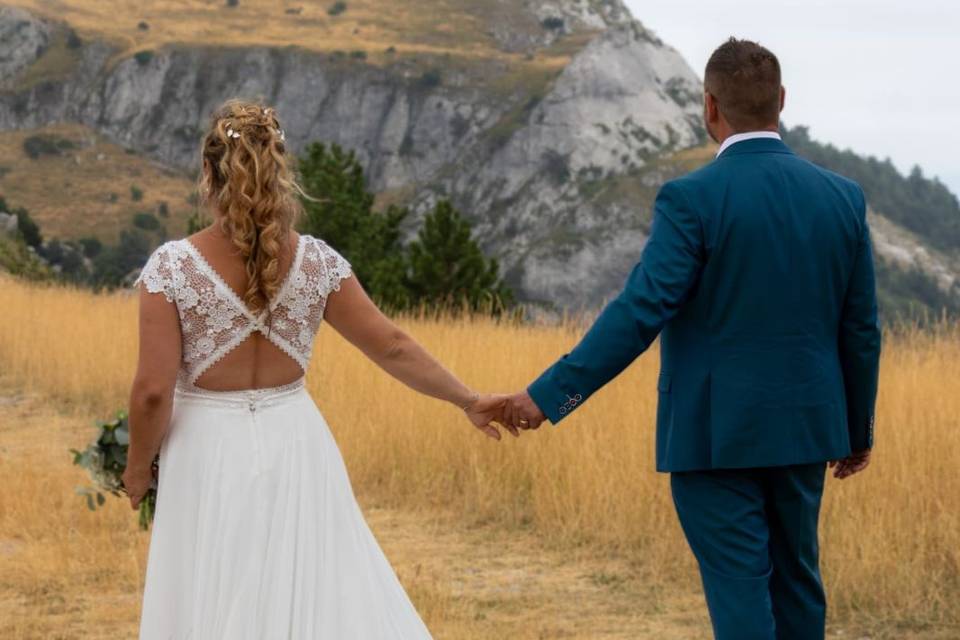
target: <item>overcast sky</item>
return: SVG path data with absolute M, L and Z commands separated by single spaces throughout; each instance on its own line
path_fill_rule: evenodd
M 882 158 L 889 156 L 903 172 L 918 164 L 928 177 L 937 175 L 958 195 L 960 190 L 960 0 L 625 0 L 636 18 L 681 53 L 702 79 L 703 67 L 714 48 L 731 35 L 756 40 L 773 51 L 780 59 L 788 99 L 782 117 L 786 125 L 807 124 L 814 139 Z

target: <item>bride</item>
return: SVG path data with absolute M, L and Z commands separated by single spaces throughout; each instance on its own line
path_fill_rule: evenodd
M 355 499 L 342 458 L 324 418 L 303 385 L 316 333 L 323 319 L 385 371 L 417 391 L 457 405 L 480 431 L 497 440 L 503 397 L 475 394 L 379 311 L 352 274 L 349 262 L 321 239 L 295 232 L 300 190 L 290 170 L 283 132 L 272 108 L 233 99 L 217 110 L 202 143 L 201 196 L 215 216 L 213 224 L 189 237 L 165 242 L 153 252 L 134 285 L 141 287 L 139 361 L 130 397 L 131 442 L 123 483 L 135 509 L 155 479 L 159 490 L 149 549 L 139 633 L 141 640 L 430 638 L 428 632 L 367 525 Z M 159 469 L 156 476 L 151 464 L 159 452 Z

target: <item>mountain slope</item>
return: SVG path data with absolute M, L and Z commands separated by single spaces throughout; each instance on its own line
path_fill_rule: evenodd
M 0 129 L 34 128 L 61 121 L 76 121 L 170 166 L 194 168 L 197 140 L 209 112 L 228 95 L 262 96 L 280 110 L 294 151 L 313 140 L 326 140 L 354 150 L 367 168 L 372 188 L 389 196 L 409 194 L 422 212 L 434 197 L 449 196 L 472 217 L 485 249 L 502 257 L 511 282 L 526 299 L 558 300 L 561 307 L 594 306 L 616 286 L 643 240 L 642 204 L 621 211 L 584 207 L 583 191 L 605 192 L 608 180 L 648 165 L 665 152 L 701 143 L 705 137 L 696 117 L 699 80 L 678 54 L 637 23 L 613 0 L 593 3 L 569 0 L 562 2 L 496 3 L 486 21 L 522 34 L 532 20 L 545 39 L 513 54 L 513 37 L 493 29 L 491 52 L 483 57 L 403 55 L 381 62 L 300 48 L 232 47 L 173 43 L 132 56 L 105 40 L 70 39 L 70 27 L 15 8 L 0 9 L 0 22 L 10 35 L 0 43 L 0 60 L 5 67 L 0 105 Z M 590 289 L 577 285 L 586 274 L 568 272 L 571 262 L 590 267 L 598 281 Z M 65 75 L 53 71 L 64 57 L 57 47 L 72 47 L 72 69 Z M 555 67 L 549 62 L 566 49 L 568 64 Z M 529 17 L 525 22 L 514 16 L 517 6 Z M 619 243 L 615 252 L 605 246 L 610 240 Z M 604 6 L 603 17 L 589 9 Z M 596 260 L 598 252 L 613 259 Z
M 176 0 L 161 3 L 15 0 L 16 7 L 0 7 L 0 130 L 28 132 L 69 121 L 141 156 L 145 167 L 157 162 L 173 171 L 171 180 L 181 185 L 196 169 L 197 142 L 211 110 L 228 96 L 260 97 L 278 107 L 293 151 L 316 139 L 355 150 L 380 201 L 410 204 L 418 218 L 439 198 L 449 198 L 471 219 L 482 247 L 501 262 L 507 281 L 522 299 L 555 310 L 594 308 L 616 293 L 641 251 L 649 226 L 650 206 L 659 184 L 709 160 L 712 154 L 700 121 L 702 83 L 680 55 L 636 21 L 618 0 L 346 0 L 344 11 L 331 13 L 332 2 L 284 4 L 243 0 L 233 9 L 218 1 Z M 960 218 L 953 195 L 919 176 L 904 178 L 883 163 L 814 143 L 802 129 L 786 133 L 799 152 L 864 183 L 874 214 L 878 250 L 885 261 L 881 274 L 890 308 L 949 306 L 955 298 Z M 934 288 L 913 286 L 920 279 Z

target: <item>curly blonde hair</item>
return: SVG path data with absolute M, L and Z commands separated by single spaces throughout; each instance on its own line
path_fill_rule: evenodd
M 200 202 L 215 209 L 219 214 L 216 221 L 224 235 L 230 238 L 244 258 L 248 284 L 242 300 L 256 313 L 262 312 L 273 298 L 281 284 L 280 256 L 289 232 L 304 210 L 298 195 L 304 195 L 290 166 L 283 133 L 274 109 L 256 102 L 230 99 L 213 113 L 209 131 L 203 137 L 201 147 L 202 171 L 199 183 Z

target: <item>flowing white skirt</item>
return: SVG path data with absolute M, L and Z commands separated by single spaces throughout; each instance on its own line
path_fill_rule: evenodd
M 175 391 L 170 429 L 161 447 L 157 505 L 149 549 L 139 635 L 141 640 L 408 639 L 431 638 L 428 632 L 367 525 L 353 493 L 340 452 L 321 413 L 300 380 L 286 385 L 259 390 L 198 392 L 179 387 Z

